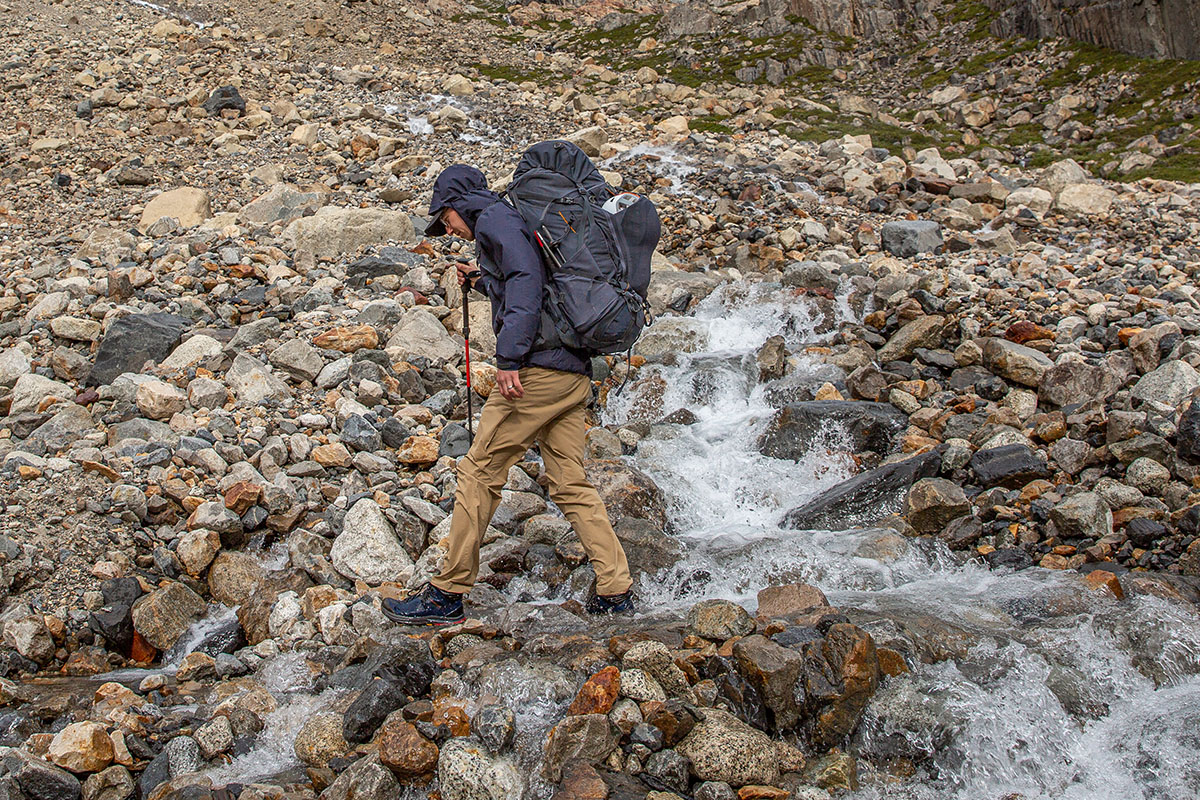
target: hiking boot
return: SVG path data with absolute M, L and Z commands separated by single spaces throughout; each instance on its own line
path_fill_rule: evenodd
M 431 583 L 427 583 L 420 591 L 400 601 L 390 598 L 383 600 L 382 607 L 384 615 L 394 622 L 405 625 L 442 625 L 462 622 L 465 618 L 461 594 L 446 592 L 439 589 Z
M 596 595 L 589 600 L 585 607 L 587 612 L 593 615 L 624 613 L 632 613 L 635 609 L 631 588 L 623 593 L 615 595 Z

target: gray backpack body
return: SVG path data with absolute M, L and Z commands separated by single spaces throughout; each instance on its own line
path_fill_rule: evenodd
M 530 146 L 519 162 L 505 197 L 521 215 L 541 249 L 547 279 L 539 348 L 565 346 L 595 354 L 609 354 L 629 351 L 651 318 L 646 297 L 649 283 L 651 258 L 662 230 L 655 206 L 645 197 L 620 193 L 609 186 L 586 154 L 572 142 L 553 140 Z M 614 211 L 604 210 L 606 201 Z

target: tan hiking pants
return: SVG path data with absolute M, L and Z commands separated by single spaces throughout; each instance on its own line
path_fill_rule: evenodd
M 625 592 L 632 584 L 626 557 L 596 489 L 588 482 L 582 463 L 585 428 L 585 407 L 591 395 L 591 383 L 585 375 L 537 367 L 525 367 L 518 372 L 525 396 L 510 401 L 494 389 L 484 406 L 473 445 L 458 465 L 456 494 L 446 560 L 440 573 L 432 582 L 445 592 L 469 593 L 478 575 L 480 546 L 487 527 L 500 502 L 509 470 L 537 440 L 549 482 L 549 495 L 571 523 L 596 571 L 598 594 L 611 595 Z

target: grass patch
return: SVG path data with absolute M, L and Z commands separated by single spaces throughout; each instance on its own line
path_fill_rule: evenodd
M 735 133 L 733 129 L 721 123 L 729 117 L 725 115 L 717 115 L 713 114 L 694 118 L 690 120 L 689 127 L 695 131 L 699 131 L 722 134 L 730 134 Z
M 1200 182 L 1200 151 L 1190 150 L 1170 156 L 1161 157 L 1150 167 L 1134 171 L 1126 175 L 1120 176 L 1122 180 L 1133 181 L 1148 177 L 1190 183 Z
M 990 25 L 997 15 L 981 0 L 962 0 L 952 5 L 944 17 L 944 21 L 953 24 L 967 23 L 971 25 L 966 35 L 968 40 L 974 42 L 979 41 L 988 36 Z
M 944 144 L 939 139 L 921 132 L 891 125 L 878 120 L 856 120 L 837 113 L 828 113 L 817 110 L 786 109 L 781 112 L 778 107 L 771 112 L 782 118 L 797 120 L 810 126 L 806 131 L 792 126 L 786 130 L 787 135 L 797 141 L 821 142 L 826 140 L 839 138 L 845 135 L 870 135 L 873 146 L 882 147 L 894 153 L 909 145 L 917 149 Z

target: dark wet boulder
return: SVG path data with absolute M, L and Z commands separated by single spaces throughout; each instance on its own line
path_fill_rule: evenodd
M 1044 455 L 1022 444 L 1011 444 L 979 451 L 971 458 L 970 467 L 980 485 L 986 488 L 1001 486 L 1008 488 L 1019 488 L 1037 478 L 1047 478 L 1051 474 Z
M 904 495 L 914 482 L 923 478 L 935 476 L 940 468 L 942 447 L 929 452 L 868 471 L 840 483 L 810 501 L 787 512 L 782 523 L 785 528 L 801 530 L 840 530 L 850 526 L 873 524 L 899 507 Z
M 765 455 L 776 458 L 799 460 L 816 447 L 850 450 L 854 452 L 871 451 L 882 454 L 891 453 L 908 422 L 907 416 L 892 405 L 885 403 L 846 401 L 808 401 L 788 405 L 778 411 L 758 441 L 759 451 Z
M 343 720 L 343 736 L 346 741 L 356 743 L 368 743 L 390 714 L 408 702 L 409 694 L 400 683 L 384 678 L 377 678 L 366 686 L 344 713 Z

